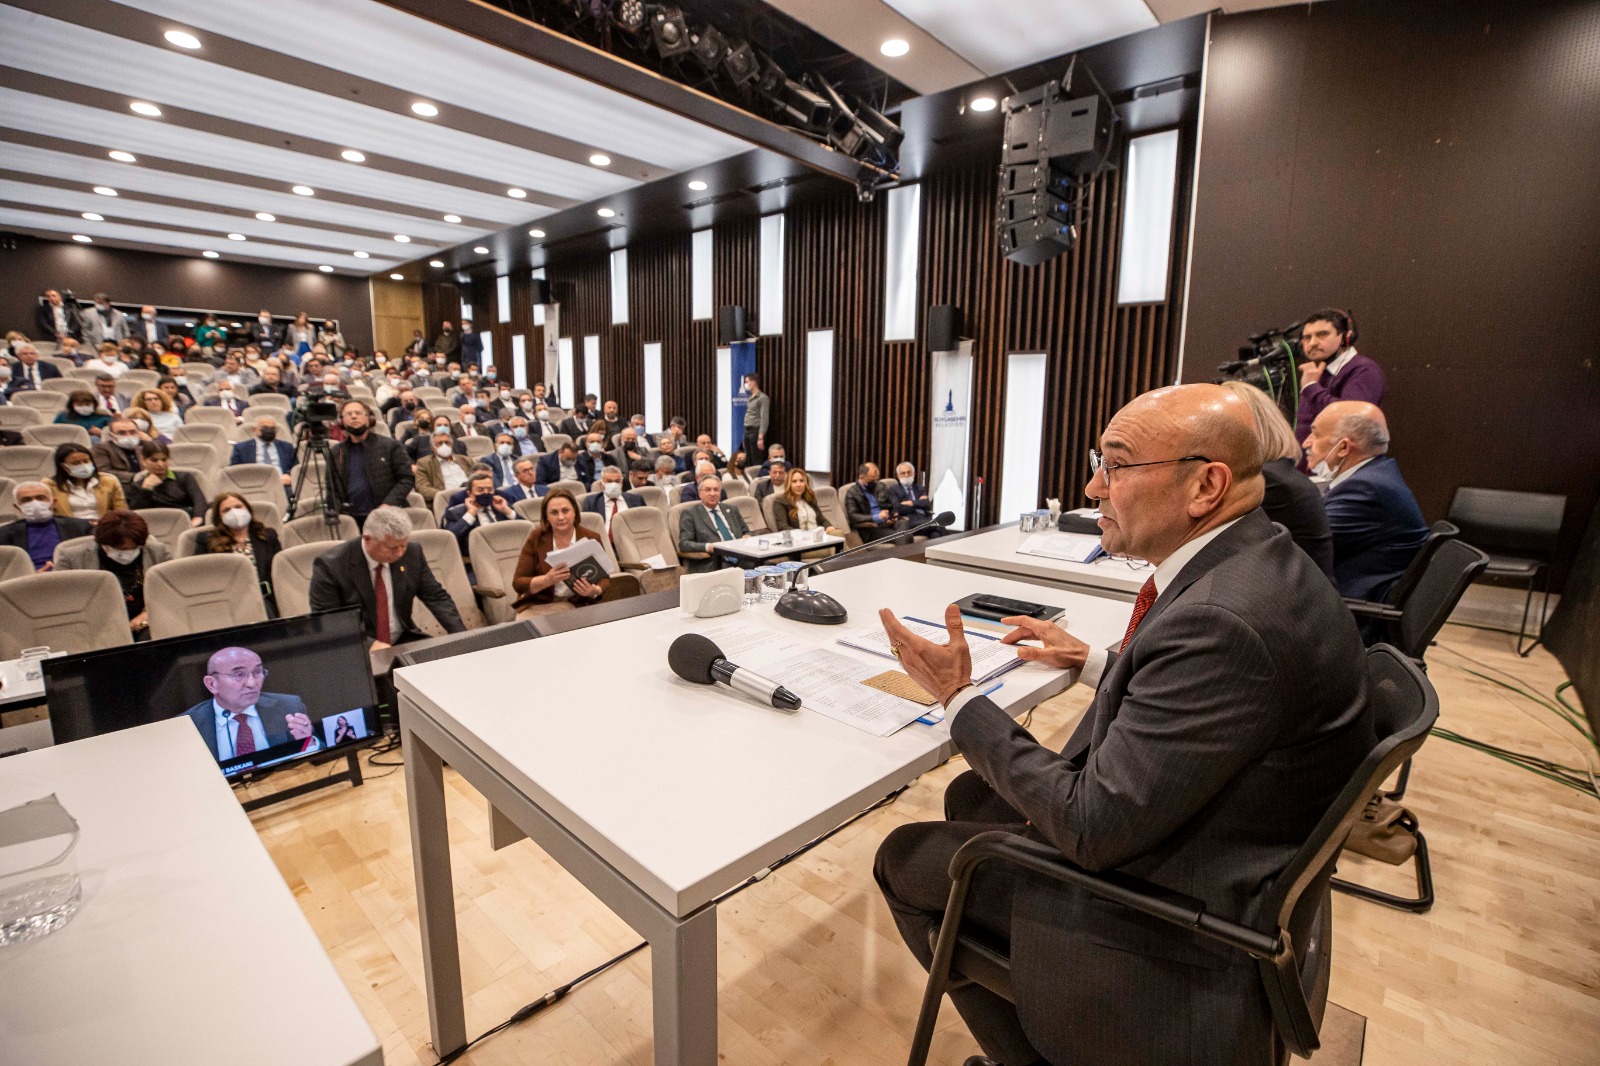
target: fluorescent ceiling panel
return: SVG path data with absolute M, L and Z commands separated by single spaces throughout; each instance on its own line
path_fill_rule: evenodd
M 1142 0 L 1009 0 L 1005 3 L 974 3 L 969 0 L 885 0 L 889 5 L 987 74 L 995 75 L 1158 25 L 1157 20 Z

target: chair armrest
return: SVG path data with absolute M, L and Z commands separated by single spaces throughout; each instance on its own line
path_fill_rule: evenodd
M 504 590 L 499 588 L 482 585 L 473 585 L 471 588 L 474 594 L 482 598 L 497 599 L 504 598 L 506 594 Z
M 1389 620 L 1400 620 L 1403 616 L 1403 612 L 1396 608 L 1370 601 L 1349 598 L 1345 598 L 1344 603 L 1351 612 L 1358 617 L 1365 617 Z
M 625 570 L 647 572 L 651 569 L 648 565 L 642 562 L 623 562 L 619 564 Z
M 1053 847 L 1006 832 L 994 831 L 976 835 L 961 846 L 951 861 L 950 872 L 953 881 L 968 881 L 982 862 L 1001 861 L 1054 881 L 1075 886 L 1096 895 L 1201 934 L 1258 958 L 1278 959 L 1288 950 L 1281 936 L 1270 936 L 1238 923 L 1205 914 L 1205 902 L 1115 871 L 1094 874 L 1071 862 Z

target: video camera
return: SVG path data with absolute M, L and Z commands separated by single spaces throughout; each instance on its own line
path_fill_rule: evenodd
M 1249 343 L 1238 347 L 1239 360 L 1218 365 L 1216 382 L 1235 380 L 1256 386 L 1273 398 L 1293 422 L 1298 404 L 1298 379 L 1297 366 L 1301 359 L 1299 339 L 1303 323 L 1297 322 L 1279 329 L 1271 329 L 1247 338 Z
M 324 386 L 309 386 L 304 395 L 304 404 L 298 417 L 303 431 L 309 436 L 325 438 L 328 436 L 328 427 L 339 419 L 342 398 L 329 395 Z

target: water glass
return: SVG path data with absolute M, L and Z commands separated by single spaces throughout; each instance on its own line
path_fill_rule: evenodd
M 78 826 L 53 795 L 0 813 L 0 947 L 43 937 L 65 925 L 81 906 L 81 883 L 73 854 L 78 838 Z
M 757 606 L 762 600 L 762 572 L 755 569 L 748 569 L 744 572 L 744 588 L 742 602 L 745 607 Z
M 762 579 L 762 586 L 761 599 L 765 601 L 777 601 L 786 590 L 788 581 L 787 575 L 781 566 L 773 565 L 768 565 L 759 568 L 758 572 Z

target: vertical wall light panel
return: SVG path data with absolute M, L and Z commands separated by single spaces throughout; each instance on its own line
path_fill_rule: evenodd
M 785 219 L 783 213 L 763 217 L 760 222 L 759 255 L 759 305 L 758 312 L 760 335 L 782 335 L 784 308 L 784 237 Z
M 603 399 L 604 395 L 601 389 L 600 368 L 600 338 L 596 335 L 585 335 L 583 343 L 584 375 L 584 393 L 592 393 Z M 576 402 L 577 396 L 572 401 Z
M 884 306 L 884 341 L 915 340 L 918 297 L 918 268 L 920 237 L 920 183 L 891 189 L 887 194 L 886 215 Z
M 1177 173 L 1179 138 L 1178 130 L 1170 130 L 1131 139 L 1128 148 L 1127 190 L 1123 206 L 1123 220 L 1118 291 L 1118 304 L 1161 302 L 1167 298 Z
M 532 322 L 534 326 L 543 327 L 546 321 L 546 308 L 544 304 L 535 302 L 532 308 Z M 531 271 L 530 277 L 535 280 L 544 280 L 546 276 L 545 268 L 538 268 Z
M 555 393 L 561 404 L 570 408 L 575 399 L 570 394 L 575 388 L 574 357 L 574 346 L 572 337 L 560 337 L 558 344 L 558 366 L 559 380 L 555 389 Z
M 1037 509 L 1040 493 L 1041 448 L 1040 442 L 1044 435 L 1044 421 L 1047 356 L 1043 353 L 1013 353 L 1007 358 L 999 514 L 1002 521 L 1011 521 L 1024 511 Z
M 627 324 L 629 319 L 628 260 L 627 248 L 613 250 L 610 256 L 611 321 L 613 325 Z
M 713 255 L 714 243 L 713 230 L 709 228 L 692 233 L 691 268 L 692 317 L 695 321 L 712 319 L 715 315 L 715 302 L 713 292 Z
M 525 335 L 518 333 L 512 335 L 513 371 L 513 388 L 518 389 L 528 388 L 527 339 Z
M 664 428 L 666 422 L 663 412 L 663 392 L 662 361 L 663 345 L 657 341 L 643 345 L 644 379 L 644 413 L 647 432 L 655 432 Z
M 510 323 L 512 315 L 512 307 L 509 276 L 499 276 L 496 280 L 496 305 L 497 321 L 501 323 Z
M 832 416 L 834 397 L 834 330 L 809 330 L 806 339 L 806 361 L 805 396 L 806 428 L 801 462 L 808 471 L 832 471 Z
M 731 348 L 719 347 L 716 352 L 716 371 L 714 389 L 714 406 L 716 422 L 716 442 L 726 453 L 730 453 L 738 447 L 733 424 L 731 399 L 732 391 L 732 367 Z

